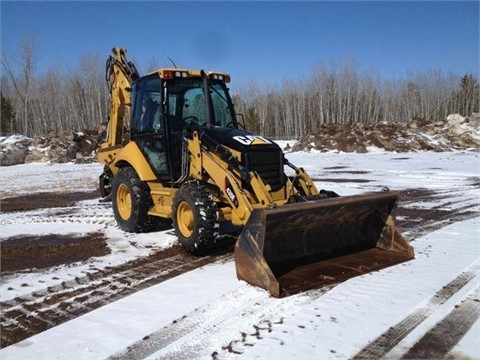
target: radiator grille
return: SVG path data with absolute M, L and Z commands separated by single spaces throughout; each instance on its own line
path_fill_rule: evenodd
M 280 149 L 256 149 L 248 151 L 245 155 L 244 163 L 250 171 L 256 171 L 265 183 L 271 186 L 272 190 L 275 191 L 281 188 L 284 184 L 283 154 Z

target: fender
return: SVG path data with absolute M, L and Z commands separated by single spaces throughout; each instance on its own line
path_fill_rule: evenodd
M 138 146 L 134 141 L 130 141 L 121 151 L 116 158 L 114 165 L 119 168 L 127 164 L 133 167 L 141 180 L 144 181 L 153 181 L 157 179 L 157 178 Z

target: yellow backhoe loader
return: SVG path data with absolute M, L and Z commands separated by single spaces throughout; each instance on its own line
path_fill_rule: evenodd
M 154 231 L 162 223 L 171 221 L 179 241 L 187 252 L 200 255 L 207 253 L 219 238 L 222 229 L 240 229 L 234 252 L 238 278 L 267 290 L 275 297 L 281 297 L 352 277 L 412 259 L 414 255 L 413 249 L 395 227 L 395 215 L 399 194 L 391 191 L 342 197 L 331 191 L 319 191 L 307 172 L 289 162 L 278 145 L 264 137 L 247 131 L 243 122 L 238 120 L 226 85 L 230 80 L 230 75 L 221 72 L 173 68 L 163 68 L 144 76 L 139 75 L 133 63 L 126 60 L 126 49 L 115 48 L 106 65 L 106 78 L 110 94 L 110 114 L 106 131 L 97 152 L 97 160 L 105 166 L 100 179 L 100 188 L 103 196 L 111 198 L 116 221 L 121 229 L 130 232 Z M 284 167 L 290 167 L 292 175 L 287 177 Z

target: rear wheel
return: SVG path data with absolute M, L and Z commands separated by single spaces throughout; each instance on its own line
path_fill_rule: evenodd
M 199 184 L 195 183 L 183 185 L 176 194 L 173 203 L 173 224 L 177 237 L 187 252 L 198 255 L 204 254 L 213 246 L 218 235 L 217 211 L 215 203 L 212 200 L 206 188 Z
M 159 224 L 160 219 L 148 215 L 149 209 L 154 205 L 150 195 L 148 186 L 144 182 L 140 180 L 134 169 L 130 167 L 120 168 L 113 180 L 112 197 L 114 215 L 118 225 L 124 231 L 137 233 L 142 232 L 146 232 L 154 230 Z

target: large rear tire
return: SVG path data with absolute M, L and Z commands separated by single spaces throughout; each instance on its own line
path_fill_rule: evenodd
M 174 197 L 173 204 L 173 224 L 177 237 L 187 252 L 196 255 L 203 255 L 209 251 L 213 246 L 218 236 L 217 209 L 207 189 L 203 186 L 197 183 L 190 183 L 182 186 Z
M 159 225 L 160 219 L 147 214 L 153 204 L 147 184 L 140 180 L 134 169 L 130 167 L 125 167 L 120 169 L 113 179 L 112 198 L 113 209 L 116 221 L 120 228 L 125 231 L 134 233 L 147 232 L 154 230 Z

